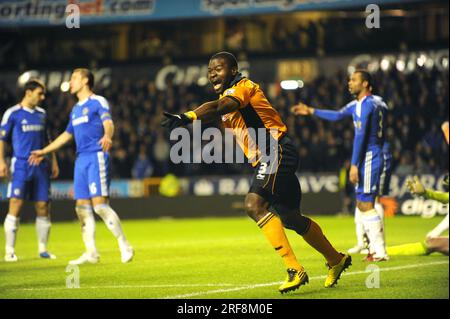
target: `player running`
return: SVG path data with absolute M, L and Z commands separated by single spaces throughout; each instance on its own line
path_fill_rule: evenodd
M 212 84 L 216 93 L 220 94 L 219 99 L 205 103 L 193 111 L 178 115 L 164 113 L 167 119 L 161 124 L 165 127 L 171 129 L 187 125 L 196 120 L 208 122 L 221 118 L 225 128 L 231 130 L 247 158 L 252 162 L 255 169 L 251 188 L 245 200 L 246 212 L 258 225 L 272 246 L 282 258 L 286 266 L 288 275 L 285 281 L 278 289 L 282 293 L 294 290 L 309 282 L 308 276 L 304 268 L 297 259 L 286 236 L 283 226 L 297 232 L 309 244 L 323 255 L 327 261 L 329 270 L 324 287 L 331 287 L 336 284 L 343 271 L 351 265 L 351 256 L 337 252 L 324 235 L 319 225 L 309 218 L 304 216 L 300 212 L 301 191 L 299 182 L 295 173 L 299 164 L 299 160 L 296 148 L 286 133 L 287 129 L 275 108 L 271 105 L 258 85 L 239 74 L 236 58 L 229 52 L 219 52 L 210 59 L 208 69 L 208 79 Z M 262 134 L 263 138 L 250 134 L 251 129 L 261 129 L 267 134 Z M 260 143 L 271 139 L 276 143 L 273 149 L 269 150 L 269 143 Z M 264 156 L 272 151 L 272 156 Z
M 384 159 L 383 148 L 385 141 L 385 131 L 384 122 L 387 106 L 381 97 L 372 95 L 372 77 L 366 70 L 356 70 L 351 76 L 348 84 L 350 93 L 357 98 L 338 111 L 322 110 L 311 107 L 301 103 L 291 108 L 294 114 L 307 116 L 314 115 L 322 119 L 330 121 L 337 121 L 347 117 L 353 117 L 355 129 L 355 134 L 350 172 L 350 181 L 355 185 L 357 205 L 355 212 L 355 218 L 358 241 L 358 246 L 363 246 L 360 240 L 366 233 L 369 241 L 369 252 L 366 261 L 383 261 L 388 259 L 385 244 L 383 219 L 375 208 L 375 203 L 380 187 L 380 178 L 383 172 Z
M 29 200 L 34 202 L 36 213 L 36 229 L 38 240 L 38 250 L 40 258 L 55 259 L 54 255 L 48 252 L 47 246 L 51 225 L 49 212 L 50 208 L 49 198 L 50 188 L 50 178 L 58 178 L 59 170 L 56 157 L 53 153 L 50 164 L 47 158 L 42 157 L 30 166 L 27 161 L 32 150 L 43 147 L 48 137 L 46 127 L 46 111 L 38 106 L 45 98 L 45 85 L 37 80 L 29 80 L 24 87 L 24 95 L 20 103 L 6 110 L 1 123 L 0 146 L 0 177 L 12 177 L 8 185 L 9 210 L 4 222 L 5 239 L 6 243 L 4 261 L 9 262 L 15 262 L 19 259 L 15 253 L 15 245 L 19 223 L 19 215 L 25 200 Z M 11 162 L 11 172 L 9 172 L 5 159 L 5 143 L 11 142 L 13 156 Z
M 67 129 L 56 140 L 44 148 L 32 151 L 29 162 L 34 163 L 44 155 L 55 151 L 73 139 L 75 139 L 77 156 L 74 172 L 74 196 L 76 200 L 75 210 L 81 223 L 82 229 L 82 237 L 87 251 L 79 258 L 68 263 L 74 265 L 88 263 L 98 263 L 99 257 L 95 243 L 95 223 L 93 211 L 99 215 L 116 238 L 121 252 L 121 259 L 124 264 L 131 261 L 135 253 L 128 242 L 122 229 L 119 217 L 109 204 L 109 151 L 112 145 L 112 139 L 114 132 L 114 126 L 111 116 L 108 103 L 106 99 L 93 93 L 94 77 L 90 70 L 81 68 L 73 71 L 70 81 L 70 92 L 78 97 L 78 103 L 73 107 Z

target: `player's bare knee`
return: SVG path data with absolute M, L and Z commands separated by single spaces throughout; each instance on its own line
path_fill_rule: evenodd
M 35 203 L 35 207 L 36 213 L 38 217 L 45 217 L 49 216 L 49 203 L 47 202 L 43 202 L 39 201 Z
M 260 213 L 259 215 L 258 205 L 253 201 L 246 201 L 245 204 L 245 210 L 248 216 L 254 220 L 257 221 L 262 217 L 259 217 Z
M 109 201 L 107 197 L 99 196 L 91 199 L 92 204 L 94 208 L 99 205 L 109 204 Z
M 262 218 L 264 217 L 267 212 L 266 209 L 266 205 L 264 205 L 264 203 L 253 196 L 247 196 L 245 200 L 245 210 L 248 216 L 257 222 L 258 221 Z
M 20 213 L 20 211 L 23 205 L 23 201 L 22 199 L 14 198 L 10 198 L 9 205 L 9 209 L 8 214 L 14 216 L 18 217 Z
M 75 205 L 78 206 L 82 206 L 86 205 L 91 206 L 91 200 L 87 199 L 77 199 Z

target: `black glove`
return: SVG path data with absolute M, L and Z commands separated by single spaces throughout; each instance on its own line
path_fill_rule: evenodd
M 188 117 L 184 114 L 179 114 L 179 115 L 166 112 L 163 113 L 166 118 L 162 121 L 161 125 L 166 128 L 170 130 L 172 130 L 179 127 L 185 126 L 193 122 L 193 120 Z

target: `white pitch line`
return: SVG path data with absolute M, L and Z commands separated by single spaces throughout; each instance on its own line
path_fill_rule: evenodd
M 250 285 L 244 285 L 244 286 L 227 289 L 221 289 L 199 292 L 170 296 L 165 297 L 164 299 L 183 299 L 193 297 L 215 294 L 245 290 L 255 289 L 256 288 L 277 285 L 281 284 L 281 282 L 274 282 L 270 283 Z M 416 264 L 404 266 L 389 267 L 383 268 L 380 267 L 380 271 L 388 271 L 399 270 L 429 266 L 445 264 L 449 264 L 449 261 L 442 261 L 440 262 L 436 262 L 420 264 Z M 365 274 L 370 273 L 369 271 L 357 271 L 353 272 L 344 273 L 342 276 Z M 310 280 L 324 279 L 327 277 L 324 275 L 320 276 L 311 277 Z
M 234 284 L 226 283 L 212 283 L 206 284 L 169 284 L 147 285 L 127 285 L 93 286 L 80 287 L 79 289 L 128 289 L 126 288 L 134 289 L 159 288 L 208 287 L 227 287 L 234 286 Z M 281 282 L 273 282 L 269 283 L 255 284 L 240 285 L 242 286 L 225 289 L 219 289 L 172 296 L 165 297 L 164 299 L 180 299 L 205 295 L 254 289 L 256 288 L 277 285 L 281 284 Z M 380 271 L 391 271 L 422 267 L 445 264 L 449 264 L 449 261 L 436 262 L 392 267 L 380 268 Z M 30 291 L 41 291 L 64 290 L 79 290 L 77 289 L 70 289 L 66 287 L 42 287 L 40 288 L 19 288 L 11 289 L 9 290 Z M 367 271 L 357 271 L 353 272 L 344 273 L 343 276 L 365 274 L 370 273 Z M 326 275 L 311 277 L 310 280 L 326 279 Z
M 208 284 L 171 284 L 149 285 L 125 285 L 103 286 L 82 286 L 76 289 L 116 289 L 139 288 L 143 289 L 148 288 L 167 288 L 200 287 L 207 287 L 230 286 L 235 286 L 235 284 L 224 283 Z M 28 291 L 41 290 L 39 291 L 46 290 L 67 290 L 70 288 L 64 287 L 42 287 L 40 288 L 21 288 L 9 289 L 12 290 Z

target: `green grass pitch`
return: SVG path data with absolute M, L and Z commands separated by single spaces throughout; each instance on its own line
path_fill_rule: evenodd
M 380 267 L 380 287 L 368 289 L 365 281 L 370 274 L 365 272 L 368 264 L 361 261 L 362 255 L 353 255 L 353 266 L 344 274 L 336 287 L 329 289 L 322 288 L 326 271 L 324 259 L 304 242 L 302 238 L 293 232 L 287 232 L 296 255 L 310 276 L 310 283 L 291 293 L 280 295 L 277 290 L 278 284 L 285 279 L 285 270 L 281 259 L 266 241 L 259 229 L 249 218 L 172 219 L 123 221 L 123 227 L 136 252 L 135 260 L 129 264 L 121 264 L 116 242 L 103 223 L 97 222 L 97 245 L 102 258 L 98 265 L 83 265 L 79 267 L 80 288 L 66 288 L 66 278 L 72 274 L 65 271 L 69 260 L 77 258 L 84 251 L 78 222 L 64 223 L 54 223 L 50 240 L 50 250 L 59 257 L 55 260 L 40 260 L 37 256 L 37 246 L 34 224 L 20 225 L 16 250 L 20 262 L 12 264 L 0 260 L 0 298 L 167 298 L 171 299 L 208 298 L 222 299 L 229 298 L 283 299 L 362 298 L 449 298 L 449 258 L 438 254 L 427 256 L 393 256 L 390 261 L 376 264 Z M 387 238 L 388 245 L 419 241 L 443 218 L 424 219 L 419 217 L 394 217 L 386 220 Z M 349 217 L 315 217 L 329 239 L 339 250 L 344 251 L 353 245 L 355 240 L 353 219 Z M 4 236 L 0 237 L 0 244 L 3 258 Z

